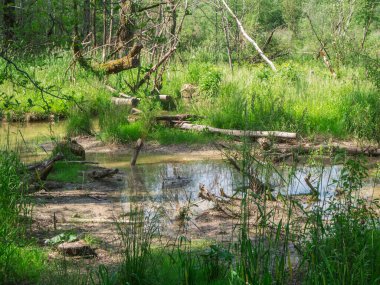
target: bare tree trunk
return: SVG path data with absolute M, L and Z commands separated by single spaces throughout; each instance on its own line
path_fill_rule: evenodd
M 14 36 L 14 29 L 16 21 L 15 8 L 15 0 L 4 0 L 4 10 L 3 14 L 4 28 L 4 35 L 5 43 L 7 43 L 13 40 Z
M 229 63 L 229 65 L 232 72 L 233 70 L 232 55 L 231 50 L 229 36 L 228 21 L 223 12 L 222 18 L 223 24 L 223 28 L 226 41 L 226 46 Z
M 84 37 L 87 37 L 89 35 L 90 31 L 91 12 L 90 7 L 90 0 L 84 0 L 84 4 L 83 17 L 83 33 Z
M 77 0 L 74 0 L 73 3 L 74 19 L 74 34 L 77 39 L 79 37 L 78 20 L 78 5 Z
M 103 0 L 103 40 L 102 45 L 103 43 L 102 52 L 102 62 L 105 62 L 107 47 L 107 0 Z
M 93 7 L 92 16 L 92 35 L 93 47 L 96 47 L 97 45 L 97 40 L 96 23 L 96 0 L 92 0 L 92 9 Z
M 117 49 L 119 52 L 119 56 L 122 57 L 126 52 L 127 48 L 132 46 L 132 42 L 134 35 L 135 24 L 134 15 L 134 3 L 130 0 L 121 0 L 120 21 L 119 28 L 117 34 Z
M 221 0 L 227 10 L 235 20 L 241 32 L 246 39 L 252 44 L 263 59 L 271 68 L 273 71 L 277 71 L 274 65 L 271 60 L 268 59 L 257 44 L 246 32 L 240 21 L 230 8 L 225 1 L 226 0 Z
M 111 0 L 110 5 L 110 18 L 109 29 L 108 46 L 109 51 L 111 48 L 112 38 L 113 30 L 114 14 L 114 5 L 112 0 Z

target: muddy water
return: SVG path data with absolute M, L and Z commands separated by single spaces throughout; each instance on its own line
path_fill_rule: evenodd
M 29 162 L 35 161 L 46 155 L 44 151 L 39 145 L 43 143 L 50 142 L 53 138 L 58 140 L 64 137 L 66 122 L 60 122 L 51 123 L 41 122 L 34 122 L 32 123 L 0 123 L 0 149 L 4 149 L 6 148 L 19 151 L 24 161 Z
M 122 194 L 124 202 L 173 203 L 179 205 L 188 202 L 198 201 L 199 184 L 204 184 L 209 191 L 219 195 L 221 187 L 227 195 L 231 195 L 244 184 L 243 177 L 227 163 L 221 160 L 212 160 L 188 161 L 189 157 L 183 157 L 183 161 L 176 155 L 146 155 L 139 158 L 139 165 L 134 168 L 129 167 L 130 156 L 124 155 L 92 154 L 90 159 L 100 162 L 103 167 L 118 167 L 127 173 L 125 188 Z M 261 168 L 257 166 L 260 179 L 269 181 L 276 196 L 279 192 L 284 195 L 297 195 L 310 193 L 310 187 L 305 183 L 305 178 L 310 174 L 310 181 L 314 188 L 319 190 L 320 200 L 325 201 L 334 197 L 337 189 L 337 181 L 341 176 L 342 165 L 309 167 L 301 165 L 294 169 L 288 166 L 278 166 Z M 379 188 L 374 187 L 374 179 L 369 179 L 366 183 L 366 196 L 378 195 Z
M 220 160 L 205 159 L 204 155 L 199 157 L 187 154 L 157 155 L 146 154 L 142 153 L 139 157 L 138 166 L 133 169 L 129 167 L 130 156 L 126 154 L 103 154 L 91 153 L 87 156 L 87 160 L 99 162 L 102 166 L 123 169 L 127 174 L 123 196 L 125 201 L 149 201 L 154 202 L 175 201 L 180 202 L 196 200 L 199 189 L 199 184 L 204 184 L 209 191 L 218 194 L 221 188 L 230 195 L 243 185 L 243 178 L 228 164 Z M 276 194 L 293 195 L 310 193 L 310 189 L 305 182 L 305 176 L 311 175 L 311 183 L 320 193 L 320 199 L 333 197 L 337 186 L 335 181 L 339 179 L 342 167 L 337 165 L 318 167 L 298 166 L 295 170 L 287 166 L 272 168 L 259 168 L 258 174 L 262 180 L 269 180 Z M 33 161 L 47 155 L 39 145 L 52 139 L 50 138 L 62 138 L 65 130 L 65 122 L 58 123 L 4 124 L 0 125 L 0 146 L 3 148 L 7 146 L 20 150 L 25 161 Z M 374 187 L 374 181 L 368 180 L 365 188 L 368 195 L 380 196 L 380 187 Z

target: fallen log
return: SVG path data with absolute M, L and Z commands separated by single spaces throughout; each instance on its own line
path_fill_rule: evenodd
M 88 174 L 89 176 L 90 177 L 97 180 L 100 179 L 102 179 L 106 177 L 110 177 L 119 172 L 120 171 L 116 168 L 117 169 L 105 169 L 95 170 L 91 172 Z
M 45 180 L 51 171 L 53 167 L 55 162 L 63 159 L 64 155 L 60 153 L 58 154 L 52 158 L 39 163 L 28 166 L 27 165 L 27 170 L 31 172 L 32 174 L 30 181 L 31 183 L 36 181 Z
M 114 60 L 109 61 L 105 63 L 99 64 L 94 65 L 93 68 L 94 69 L 99 72 L 103 72 L 107 74 L 113 74 L 118 73 L 125 70 L 136 68 L 140 65 L 139 56 L 140 53 L 143 47 L 141 44 L 137 44 L 132 47 L 132 48 L 129 53 L 125 56 L 121 58 Z
M 134 97 L 126 98 L 120 98 L 112 97 L 111 100 L 112 103 L 116 105 L 126 105 L 136 107 L 138 104 L 140 100 L 140 99 Z
M 205 131 L 233 136 L 244 137 L 252 137 L 256 138 L 263 137 L 274 137 L 284 139 L 295 139 L 297 138 L 297 134 L 295 133 L 275 131 L 247 131 L 239 130 L 225 129 L 215 128 L 210 126 L 204 125 L 200 125 L 184 123 L 183 124 L 179 124 L 177 127 L 181 129 L 188 130 L 201 131 L 199 132 Z

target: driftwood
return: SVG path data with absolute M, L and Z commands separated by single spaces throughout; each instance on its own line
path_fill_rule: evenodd
M 53 168 L 55 162 L 63 159 L 64 158 L 63 154 L 60 153 L 58 154 L 52 158 L 44 161 L 43 162 L 28 166 L 27 170 L 32 173 L 32 175 L 30 179 L 31 181 L 29 182 L 33 182 L 42 180 L 46 180 L 47 177 Z
M 113 175 L 118 173 L 120 171 L 117 169 L 102 169 L 98 170 L 95 170 L 89 173 L 88 175 L 92 178 L 98 180 L 98 179 L 102 179 L 104 178 L 113 176 Z
M 294 133 L 275 131 L 247 131 L 227 129 L 214 128 L 214 127 L 204 125 L 200 125 L 185 123 L 177 125 L 181 129 L 187 130 L 204 131 L 208 131 L 212 133 L 216 133 L 228 135 L 232 136 L 245 137 L 252 137 L 256 138 L 261 137 L 274 137 L 284 139 L 296 139 L 298 134 Z
M 311 191 L 311 193 L 313 197 L 317 197 L 319 196 L 319 192 L 312 184 L 310 180 L 311 176 L 311 174 L 309 174 L 304 178 L 305 182 L 310 189 Z
M 140 138 L 139 138 L 136 143 L 133 155 L 131 161 L 131 166 L 135 166 L 136 164 L 139 153 L 143 146 L 143 140 Z
M 239 217 L 239 213 L 234 211 L 227 206 L 227 204 L 231 206 L 231 202 L 229 200 L 225 200 L 209 192 L 203 184 L 199 184 L 199 192 L 198 196 L 203 199 L 214 203 L 216 208 L 225 214 L 230 217 Z

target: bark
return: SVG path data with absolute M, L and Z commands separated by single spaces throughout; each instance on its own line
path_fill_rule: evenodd
M 104 62 L 106 57 L 107 46 L 107 0 L 103 0 L 103 40 L 102 45 L 103 43 L 102 52 L 102 62 Z
M 93 68 L 99 72 L 103 72 L 107 74 L 115 74 L 125 70 L 132 69 L 138 67 L 140 63 L 139 56 L 140 53 L 143 47 L 141 44 L 137 44 L 133 46 L 133 47 L 127 55 L 121 58 L 115 60 L 111 60 L 102 64 L 98 64 Z
M 260 48 L 257 44 L 246 32 L 241 22 L 240 21 L 230 8 L 225 1 L 226 0 L 221 0 L 223 4 L 227 10 L 235 20 L 237 24 L 239 29 L 244 37 L 252 44 L 259 54 L 263 59 L 271 68 L 272 70 L 276 72 L 277 71 L 275 66 L 274 65 L 271 60 L 268 59 Z
M 285 132 L 277 131 L 245 131 L 241 130 L 223 129 L 216 128 L 209 126 L 184 123 L 177 126 L 181 129 L 187 130 L 204 131 L 208 131 L 208 132 L 221 134 L 240 137 L 251 137 L 255 138 L 264 137 L 272 137 L 284 139 L 296 139 L 298 134 L 294 133 Z
M 65 157 L 61 154 L 57 154 L 56 156 L 50 159 L 44 161 L 40 163 L 28 166 L 27 169 L 32 173 L 32 177 L 30 179 L 30 183 L 42 180 L 46 180 L 47 177 L 53 168 L 55 162 L 63 159 Z
M 15 0 L 4 0 L 4 10 L 3 14 L 4 28 L 4 38 L 6 43 L 12 41 L 14 37 L 14 29 L 16 21 L 15 8 Z
M 336 77 L 337 76 L 336 73 L 333 68 L 324 50 L 322 48 L 319 52 L 319 56 L 322 57 L 323 60 L 326 66 L 329 70 L 333 77 Z
M 134 37 L 134 33 L 136 22 L 135 24 L 134 16 L 135 10 L 133 1 L 129 0 L 120 0 L 120 23 L 119 28 L 117 34 L 117 49 L 119 52 L 119 56 L 123 56 L 128 48 L 132 46 L 132 41 Z

